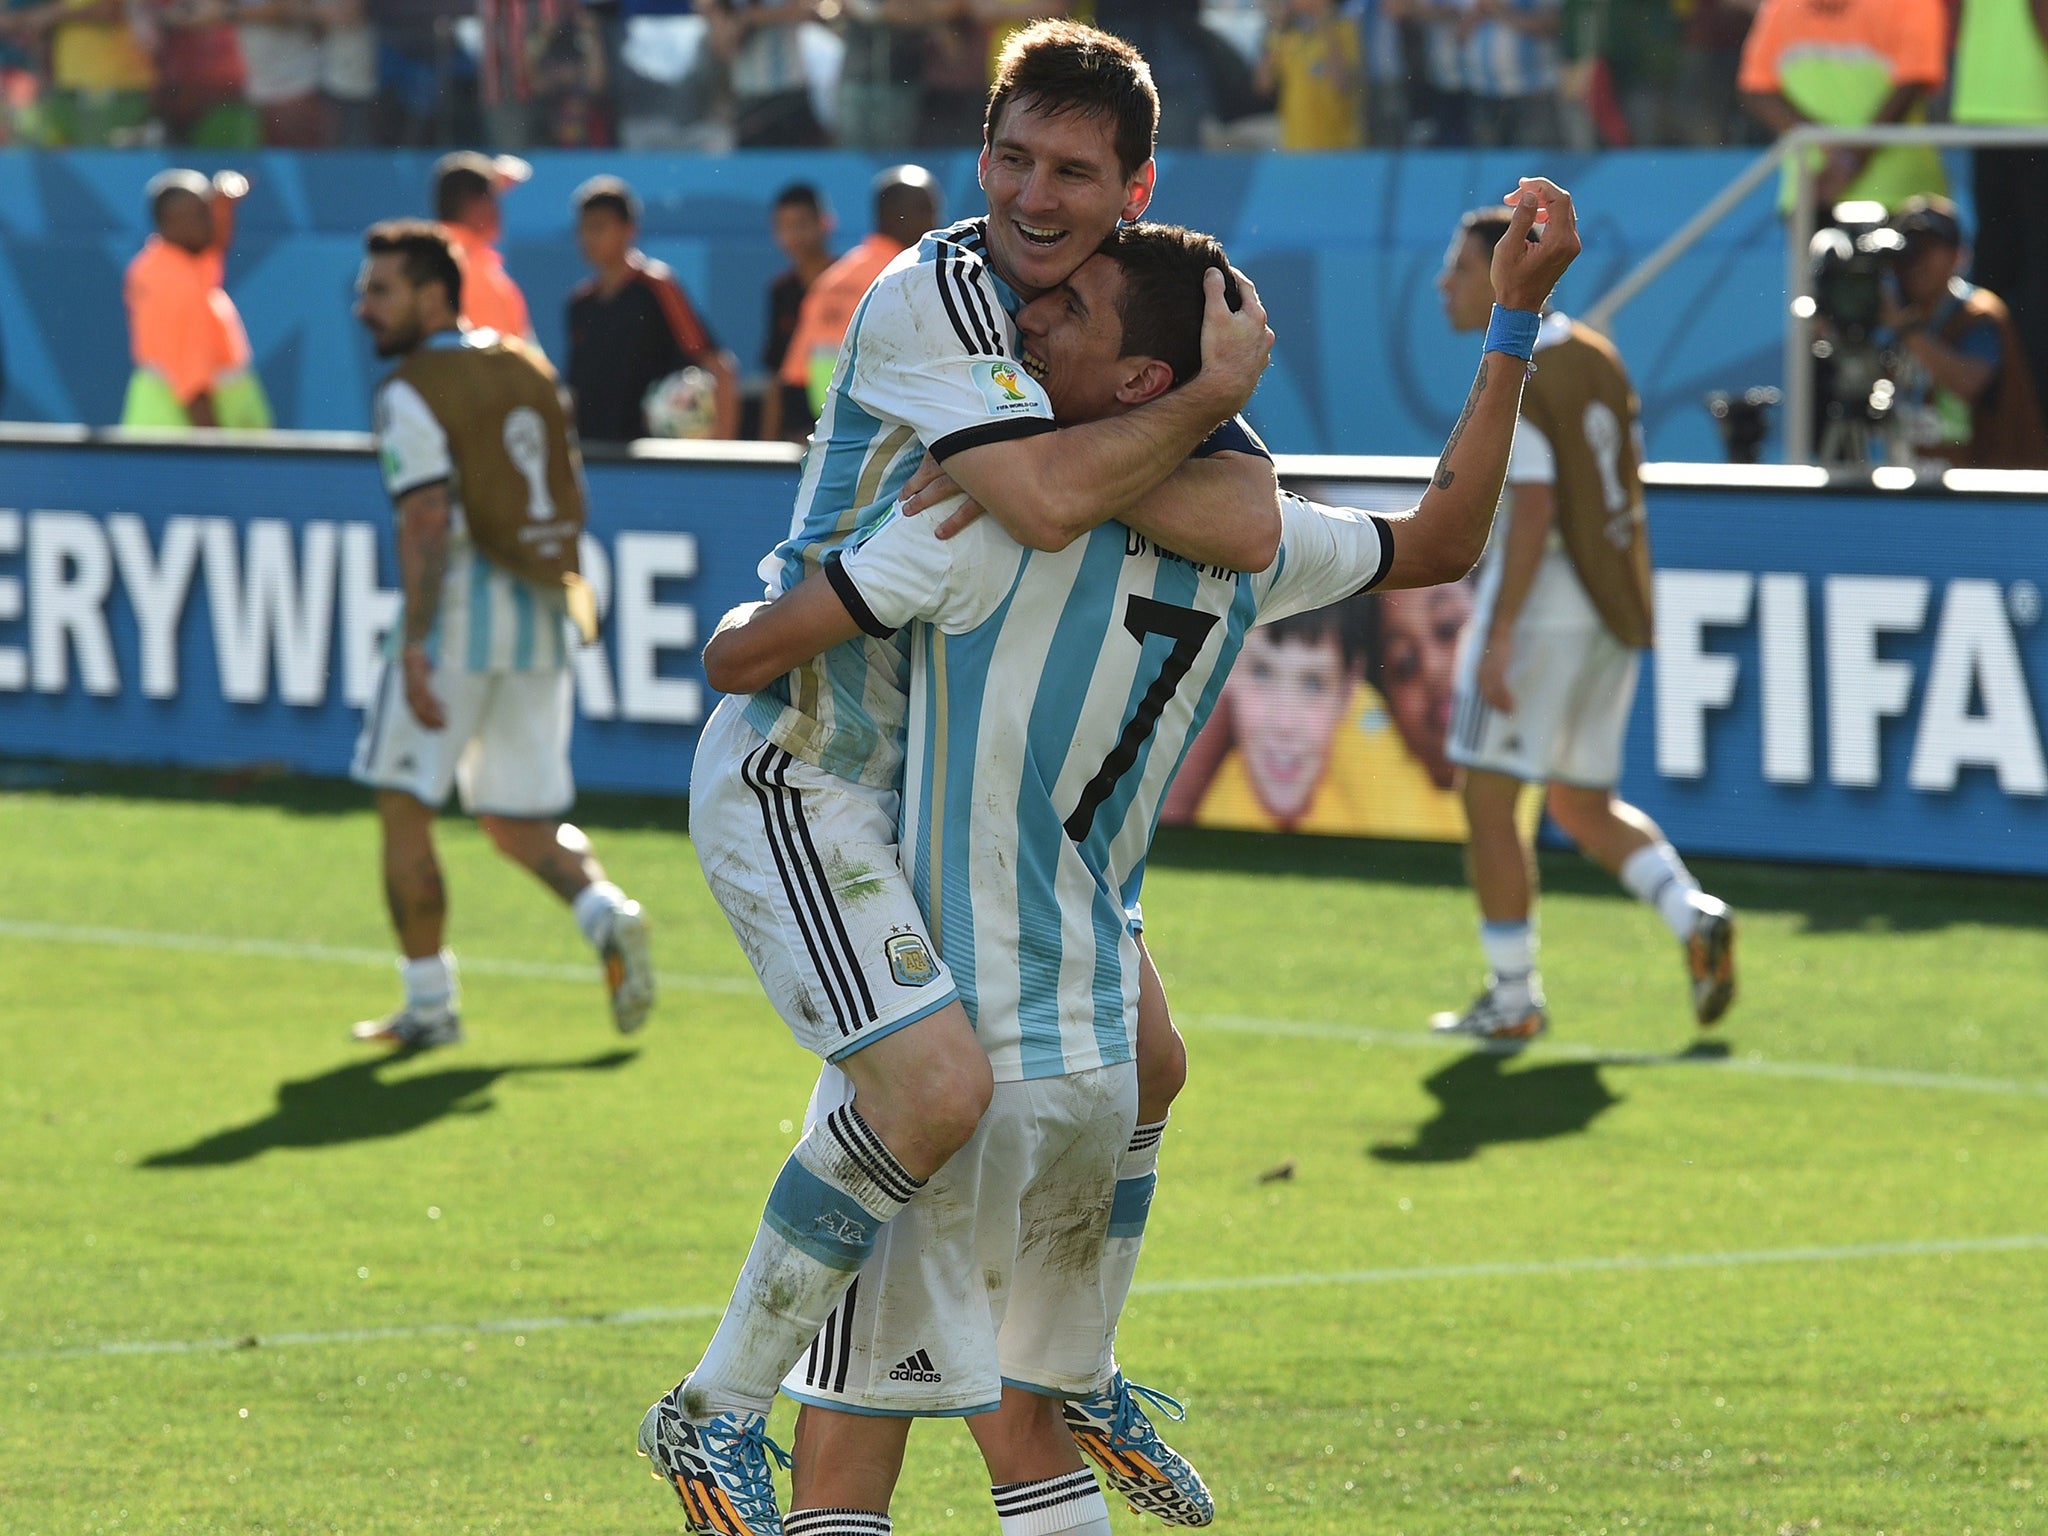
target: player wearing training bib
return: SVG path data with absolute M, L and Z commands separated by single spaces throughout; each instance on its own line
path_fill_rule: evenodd
M 926 518 L 894 518 L 781 599 L 728 620 L 706 649 L 707 672 L 718 686 L 750 686 L 856 631 L 879 639 L 910 623 L 912 671 L 901 843 L 912 886 L 993 1064 L 994 1100 L 972 1139 L 888 1225 L 844 1301 L 784 1388 L 807 1405 L 798 1422 L 797 1509 L 821 1511 L 815 1530 L 883 1529 L 908 1415 L 996 1412 L 969 1420 L 991 1468 L 1005 1531 L 1108 1531 L 1100 1496 L 1074 1472 L 1068 1428 L 1084 1446 L 1098 1430 L 1085 1412 L 1110 1368 L 1105 1341 L 1121 1301 L 1095 1262 L 1141 1214 L 1150 1189 L 1118 1142 L 1131 1124 L 1142 952 L 1130 922 L 1162 796 L 1252 623 L 1330 604 L 1385 579 L 1416 586 L 1460 575 L 1481 549 L 1513 427 L 1521 371 L 1484 368 L 1435 486 L 1417 515 L 1392 520 L 1285 499 L 1278 557 L 1256 576 L 1190 562 L 1126 526 L 1106 525 L 1060 551 L 1028 550 L 989 520 L 946 542 Z M 1066 418 L 1130 411 L 1201 367 L 1187 343 L 1204 270 L 1222 262 L 1213 240 L 1140 225 L 1021 315 L 1025 362 Z M 1575 250 L 1567 200 L 1544 183 L 1516 215 L 1523 232 L 1534 226 L 1540 194 L 1565 221 L 1555 240 L 1525 247 L 1507 290 L 1540 298 Z M 1135 1504 L 1182 1524 L 1195 1491 L 1138 1483 Z M 812 1112 L 832 1112 L 844 1093 L 828 1067 Z M 1057 1253 L 1026 1236 L 1058 1229 Z
M 1517 1046 L 1544 1032 L 1549 1016 L 1535 959 L 1534 872 L 1514 816 L 1523 783 L 1547 783 L 1546 809 L 1582 850 L 1661 914 L 1683 948 L 1697 1021 L 1710 1026 L 1725 1012 L 1734 994 L 1733 919 L 1725 903 L 1705 894 L 1652 819 L 1614 795 L 1641 652 L 1653 640 L 1651 568 L 1641 482 L 1639 403 L 1615 350 L 1605 338 L 1553 312 L 1542 320 L 1509 471 L 1508 511 L 1481 567 L 1473 616 L 1461 638 L 1447 751 L 1463 771 L 1460 789 L 1470 830 L 1470 862 L 1489 974 L 1486 990 L 1464 1014 L 1441 1013 L 1432 1022 L 1439 1030 Z M 1493 302 L 1487 266 L 1507 221 L 1491 209 L 1464 218 L 1438 284 L 1455 326 L 1476 330 Z
M 398 221 L 371 229 L 357 309 L 380 354 L 400 361 L 375 396 L 375 433 L 385 487 L 397 508 L 402 605 L 354 754 L 351 775 L 378 790 L 387 897 L 403 953 L 404 1005 L 390 1017 L 356 1025 L 354 1038 L 419 1048 L 461 1039 L 453 955 L 443 947 L 445 899 L 432 840 L 432 818 L 453 787 L 502 851 L 531 871 L 568 903 L 603 964 L 615 1023 L 623 1033 L 638 1029 L 653 1004 L 653 977 L 642 910 L 605 877 L 582 833 L 561 820 L 575 799 L 569 757 L 572 704 L 568 624 L 595 622 L 577 572 L 585 503 L 580 463 L 554 375 L 524 344 L 458 324 L 462 272 L 443 234 L 423 221 Z
M 991 1069 L 903 874 L 895 846 L 908 656 L 899 642 L 858 641 L 792 673 L 761 677 L 759 698 L 725 701 L 707 725 L 693 775 L 693 836 L 712 887 L 771 997 L 800 1040 L 846 1072 L 854 1096 L 807 1131 L 778 1179 L 729 1306 L 697 1368 L 645 1416 L 639 1444 L 678 1493 L 693 1530 L 772 1536 L 782 1525 L 761 1428 L 783 1374 L 819 1333 L 880 1228 L 973 1133 L 992 1093 Z M 1185 464 L 1203 439 L 1245 402 L 1271 344 L 1257 303 L 1234 315 L 1217 295 L 1204 323 L 1210 363 L 1201 382 L 1123 418 L 1056 430 L 1042 390 L 1015 353 L 1015 314 L 1025 301 L 1062 283 L 1150 195 L 1157 102 L 1141 58 L 1117 39 L 1070 23 L 1046 23 L 1011 40 L 992 96 L 980 173 L 990 215 L 934 234 L 890 265 L 853 317 L 808 457 L 790 534 L 763 574 L 776 591 L 817 570 L 824 554 L 881 517 L 928 453 L 1026 544 L 1062 547 L 1114 515 L 1201 559 L 1244 570 L 1267 565 L 1278 532 L 1270 462 L 1242 451 Z M 1162 1038 L 1158 1119 L 1184 1072 L 1162 1001 L 1149 1014 Z

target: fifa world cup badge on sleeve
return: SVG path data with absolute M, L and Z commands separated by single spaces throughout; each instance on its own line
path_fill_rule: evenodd
M 1017 364 L 1007 361 L 981 361 L 973 364 L 973 376 L 991 414 L 1004 415 L 1021 413 L 1050 414 L 1046 397 L 1036 382 L 1023 372 Z
M 901 933 L 887 938 L 884 947 L 893 976 L 900 986 L 921 987 L 933 981 L 938 974 L 936 963 L 921 938 L 917 934 Z

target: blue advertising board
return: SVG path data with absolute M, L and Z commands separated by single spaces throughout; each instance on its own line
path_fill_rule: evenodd
M 2007 477 L 2034 494 L 1795 489 L 1782 477 L 1729 487 L 1730 473 L 1661 465 L 1648 491 L 1657 579 L 1657 639 L 1630 722 L 1623 791 L 1690 853 L 2048 874 L 2048 774 L 2041 725 L 2048 681 L 2048 529 L 2038 477 Z M 21 440 L 0 442 L 0 755 L 125 763 L 280 766 L 315 775 L 343 774 L 376 673 L 375 640 L 396 609 L 391 519 L 365 439 L 338 439 L 310 451 Z M 697 660 L 703 634 L 727 607 L 760 594 L 756 563 L 785 527 L 797 469 L 787 450 L 727 445 L 660 459 L 594 462 L 586 568 L 608 611 L 604 638 L 578 656 L 575 770 L 583 788 L 682 793 L 709 701 Z M 1421 485 L 1355 460 L 1281 463 L 1327 499 L 1381 507 L 1413 501 Z
M 108 762 L 201 765 L 268 764 L 320 776 L 344 773 L 377 674 L 376 641 L 397 611 L 397 572 L 390 510 L 366 438 L 324 451 L 5 443 L 0 454 L 0 754 Z M 697 659 L 704 632 L 729 606 L 761 595 L 755 564 L 785 528 L 797 477 L 792 453 L 766 446 L 690 463 L 596 461 L 588 465 L 592 507 L 583 565 L 607 615 L 602 638 L 577 656 L 578 723 L 572 759 L 579 785 L 594 789 L 683 793 L 700 721 L 710 708 Z

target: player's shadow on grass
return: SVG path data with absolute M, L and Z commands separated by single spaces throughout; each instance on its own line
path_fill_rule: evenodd
M 1547 1139 L 1584 1132 L 1600 1114 L 1623 1100 L 1609 1091 L 1601 1077 L 1599 1060 L 1552 1062 L 1511 1073 L 1502 1071 L 1510 1057 L 1480 1050 L 1460 1058 L 1426 1078 L 1422 1086 L 1440 1102 L 1437 1116 L 1416 1128 L 1410 1145 L 1376 1144 L 1369 1149 L 1371 1157 L 1390 1162 L 1450 1162 L 1471 1159 L 1486 1145 Z
M 136 1166 L 148 1168 L 221 1166 L 245 1161 L 275 1148 L 308 1149 L 406 1135 L 452 1113 L 482 1113 L 493 1107 L 485 1093 L 503 1078 L 522 1073 L 611 1071 L 636 1058 L 636 1051 L 618 1050 L 580 1061 L 456 1067 L 387 1080 L 379 1075 L 387 1066 L 410 1059 L 403 1052 L 358 1062 L 313 1077 L 285 1082 L 278 1087 L 276 1108 L 264 1118 L 211 1135 L 184 1148 L 151 1154 Z

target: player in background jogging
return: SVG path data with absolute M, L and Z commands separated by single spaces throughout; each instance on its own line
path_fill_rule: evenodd
M 1480 938 L 1489 973 L 1485 991 L 1463 1014 L 1437 1014 L 1433 1028 L 1496 1043 L 1523 1044 L 1549 1027 L 1537 956 L 1535 863 L 1515 822 L 1516 805 L 1525 783 L 1545 784 L 1548 813 L 1585 854 L 1658 912 L 1682 946 L 1696 1020 L 1704 1027 L 1720 1020 L 1735 991 L 1734 920 L 1727 904 L 1705 893 L 1654 821 L 1614 794 L 1642 650 L 1653 639 L 1651 569 L 1640 475 L 1639 402 L 1611 341 L 1554 311 L 1543 318 L 1509 468 L 1506 511 L 1481 567 L 1473 616 L 1461 639 L 1447 755 L 1462 769 L 1461 790 L 1469 826 L 1468 865 L 1482 920 Z M 1438 286 L 1453 327 L 1466 332 L 1483 327 L 1495 298 L 1489 264 L 1509 225 L 1497 210 L 1467 213 L 1452 240 Z

